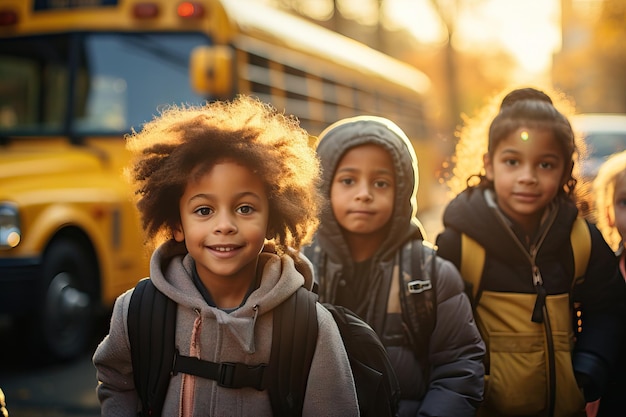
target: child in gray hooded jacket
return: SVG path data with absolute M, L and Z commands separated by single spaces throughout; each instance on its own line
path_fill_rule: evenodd
M 319 167 L 313 150 L 308 147 L 308 134 L 298 126 L 297 121 L 252 98 L 242 96 L 232 102 L 216 102 L 203 107 L 171 108 L 129 138 L 129 146 L 137 158 L 128 173 L 139 198 L 137 203 L 148 238 L 155 240 L 164 236 L 166 240 L 154 251 L 150 266 L 150 278 L 156 288 L 177 303 L 175 346 L 181 355 L 217 363 L 268 364 L 272 347 L 273 311 L 299 289 L 311 273 L 310 265 L 294 251 L 309 239 L 317 224 L 318 195 L 316 189 Z M 317 304 L 318 336 L 305 394 L 302 416 L 357 416 L 359 412 L 350 364 L 337 327 L 330 313 Z M 272 416 L 273 412 L 268 391 L 250 387 L 238 388 L 226 387 L 214 380 L 179 372 L 171 376 L 164 400 L 162 416 Z M 127 323 L 128 309 L 133 289 L 118 297 L 114 307 L 109 333 L 98 347 L 93 357 L 99 383 L 97 390 L 103 416 L 136 416 L 142 407 L 134 382 Z M 277 252 L 264 249 L 267 240 L 271 240 Z
M 483 371 L 482 359 L 485 348 L 473 319 L 472 311 L 459 273 L 451 263 L 433 255 L 433 250 L 425 252 L 435 264 L 432 289 L 435 310 L 432 316 L 435 323 L 425 355 L 418 355 L 408 328 L 415 324 L 406 321 L 406 313 L 401 307 L 403 278 L 400 271 L 407 271 L 400 264 L 411 263 L 411 259 L 399 259 L 407 246 L 423 244 L 422 228 L 416 217 L 416 196 L 418 184 L 417 159 L 410 141 L 399 127 L 387 119 L 369 116 L 362 116 L 342 120 L 328 127 L 320 136 L 317 151 L 323 170 L 322 192 L 331 204 L 322 214 L 320 226 L 313 243 L 303 251 L 314 263 L 321 301 L 345 306 L 361 316 L 377 333 L 386 347 L 400 383 L 401 393 L 399 416 L 473 416 L 483 394 Z

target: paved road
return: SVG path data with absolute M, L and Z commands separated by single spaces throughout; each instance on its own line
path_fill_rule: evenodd
M 5 323 L 0 326 L 0 386 L 5 394 L 10 417 L 91 417 L 100 416 L 99 404 L 95 394 L 96 381 L 95 369 L 91 363 L 91 353 L 87 353 L 77 360 L 68 363 L 51 365 L 38 364 L 23 352 L 23 347 L 15 346 L 13 337 L 13 331 Z M 100 330 L 94 338 L 93 349 L 104 330 Z

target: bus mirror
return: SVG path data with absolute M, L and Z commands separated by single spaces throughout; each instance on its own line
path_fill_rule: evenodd
M 189 66 L 191 85 L 192 89 L 199 94 L 211 95 L 220 98 L 225 98 L 231 95 L 232 89 L 232 49 L 226 46 L 201 46 L 194 48 L 190 56 L 190 66 Z

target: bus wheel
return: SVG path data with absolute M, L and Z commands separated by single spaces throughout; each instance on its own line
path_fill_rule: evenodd
M 78 242 L 66 238 L 62 238 L 53 242 L 46 253 L 43 264 L 43 289 L 37 323 L 33 323 L 38 335 L 39 343 L 34 345 L 42 348 L 46 359 L 66 360 L 75 358 L 85 351 L 90 341 L 93 319 L 95 293 L 94 284 L 97 274 L 90 256 Z

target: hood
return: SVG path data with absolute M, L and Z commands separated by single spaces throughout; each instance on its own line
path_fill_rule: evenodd
M 202 317 L 214 317 L 217 322 L 223 325 L 239 342 L 243 350 L 250 353 L 255 351 L 254 333 L 257 316 L 266 314 L 275 308 L 305 284 L 305 280 L 312 281 L 312 265 L 307 259 L 300 255 L 295 259 L 288 255 L 279 256 L 273 252 L 271 244 L 259 256 L 259 268 L 263 270 L 260 286 L 249 297 L 243 305 L 231 314 L 216 308 L 209 307 L 191 279 L 195 265 L 183 245 L 170 239 L 155 250 L 151 259 L 150 270 L 151 279 L 156 287 L 178 304 L 197 312 Z
M 423 238 L 423 227 L 416 218 L 417 208 L 418 170 L 417 157 L 410 141 L 404 132 L 395 124 L 388 119 L 372 116 L 360 116 L 342 120 L 331 125 L 320 134 L 317 151 L 321 160 L 322 174 L 322 194 L 329 198 L 332 179 L 338 164 L 346 151 L 359 145 L 372 144 L 380 146 L 390 153 L 395 168 L 396 182 L 396 189 L 394 207 L 388 236 L 375 256 L 385 258 L 410 237 Z M 331 208 L 327 207 L 321 214 L 321 222 L 317 235 L 320 245 L 340 249 L 328 255 L 338 260 L 350 259 L 350 254 L 342 235 L 340 227 L 334 218 Z
M 486 236 L 493 234 L 496 230 L 503 229 L 502 223 L 497 220 L 493 207 L 489 207 L 484 197 L 484 190 L 480 188 L 467 188 L 448 203 L 443 213 L 443 223 L 444 227 L 453 229 L 470 237 L 478 241 L 489 240 Z

